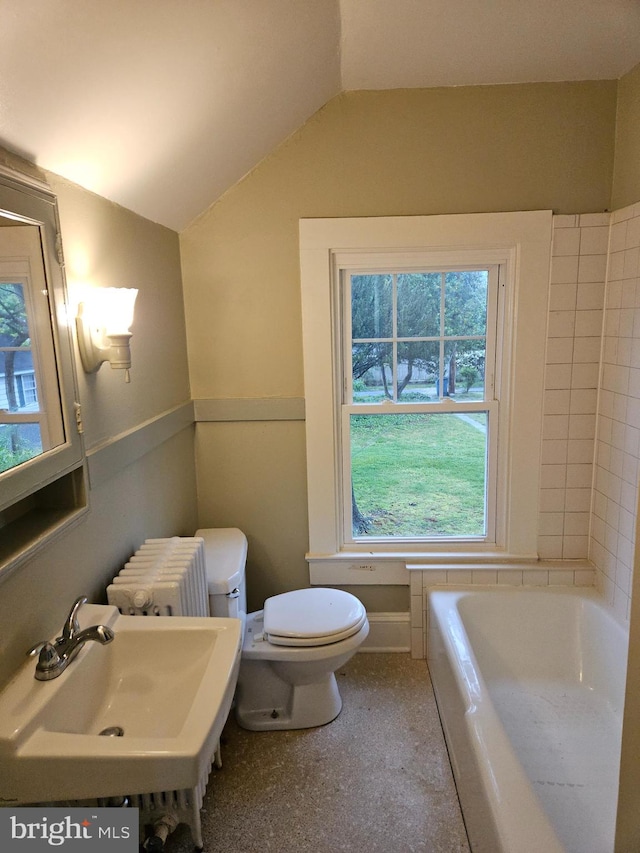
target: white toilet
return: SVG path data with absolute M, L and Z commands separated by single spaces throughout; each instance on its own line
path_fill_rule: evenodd
M 352 657 L 369 633 L 369 626 L 364 606 L 356 597 L 345 591 L 321 588 L 301 589 L 268 598 L 262 610 L 247 614 L 245 575 L 247 544 L 246 536 L 237 528 L 198 529 L 195 535 L 204 539 L 211 616 L 240 617 L 245 623 L 242 655 L 237 687 L 235 713 L 238 723 L 244 728 L 258 731 L 308 728 L 327 724 L 339 714 L 342 704 L 334 672 Z

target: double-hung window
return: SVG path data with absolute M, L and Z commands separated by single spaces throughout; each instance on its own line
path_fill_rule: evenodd
M 499 347 L 499 264 L 435 267 L 426 263 L 417 268 L 401 266 L 401 256 L 390 270 L 353 268 L 348 258 L 339 273 L 343 311 L 341 348 L 343 378 L 340 439 L 345 543 L 461 539 L 484 540 L 495 534 L 495 472 L 499 425 L 499 404 L 496 386 L 496 352 Z
M 309 523 L 309 553 L 312 583 L 397 583 L 404 564 L 442 566 L 536 557 L 544 367 L 551 236 L 551 211 L 492 214 L 301 220 L 300 241 Z

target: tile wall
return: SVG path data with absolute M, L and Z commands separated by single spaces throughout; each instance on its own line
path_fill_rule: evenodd
M 619 618 L 627 621 L 629 614 L 640 465 L 640 203 L 612 213 L 554 216 L 546 358 L 538 549 L 542 562 L 533 568 L 492 571 L 483 570 L 411 571 L 411 621 L 413 657 L 424 657 L 426 637 L 426 596 L 429 588 L 437 584 L 596 585 Z
M 640 451 L 640 203 L 612 213 L 611 220 L 608 272 L 603 337 L 601 378 L 598 414 L 589 556 L 597 570 L 597 583 L 605 598 L 619 616 L 628 620 L 629 614 L 638 494 L 638 474 Z
M 610 215 L 604 213 L 569 216 L 555 216 L 554 221 L 545 381 L 538 552 L 541 559 L 576 559 L 588 557 L 590 514 L 598 389 Z

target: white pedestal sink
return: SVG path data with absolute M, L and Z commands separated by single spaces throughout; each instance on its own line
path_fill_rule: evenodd
M 112 627 L 116 638 L 107 646 L 89 642 L 58 678 L 44 682 L 34 679 L 35 661 L 30 658 L 0 693 L 0 797 L 4 804 L 81 800 L 196 787 L 207 772 L 232 702 L 240 661 L 242 628 L 240 620 L 222 618 L 121 616 L 114 606 L 84 605 L 79 612 L 80 627 L 102 624 Z M 99 733 L 114 726 L 123 730 L 123 736 L 107 737 Z

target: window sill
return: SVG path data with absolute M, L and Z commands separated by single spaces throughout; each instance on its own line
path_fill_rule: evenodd
M 330 554 L 307 554 L 306 559 L 309 565 L 310 581 L 311 585 L 410 585 L 412 571 L 448 570 L 506 570 L 540 566 L 537 555 L 519 555 L 494 550 L 449 552 L 415 552 L 401 551 L 384 553 L 371 551 L 345 552 Z M 558 561 L 558 567 L 567 565 Z

